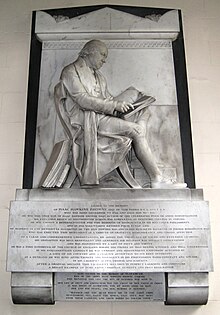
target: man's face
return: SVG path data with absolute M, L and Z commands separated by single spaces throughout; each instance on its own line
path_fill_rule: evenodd
M 99 46 L 96 51 L 93 52 L 88 55 L 88 59 L 91 67 L 96 70 L 101 68 L 104 63 L 105 63 L 108 53 L 107 48 L 104 46 Z

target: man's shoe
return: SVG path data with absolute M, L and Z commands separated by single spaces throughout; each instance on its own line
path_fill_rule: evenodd
M 185 183 L 179 183 L 173 180 L 170 180 L 162 179 L 158 181 L 152 181 L 151 184 L 151 188 L 160 189 L 182 189 L 187 187 L 187 184 Z

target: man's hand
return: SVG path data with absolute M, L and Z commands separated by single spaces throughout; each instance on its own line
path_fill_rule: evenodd
M 130 103 L 122 101 L 118 101 L 115 109 L 119 112 L 124 113 L 125 113 L 130 109 L 134 109 L 133 105 Z

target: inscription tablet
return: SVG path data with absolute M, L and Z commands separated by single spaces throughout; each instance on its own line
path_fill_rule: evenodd
M 165 282 L 163 273 L 55 273 L 55 300 L 64 301 L 91 300 L 114 301 L 124 301 L 122 300 L 132 301 L 136 300 L 141 301 L 165 301 Z
M 97 272 L 167 272 L 208 271 L 212 270 L 211 252 L 210 231 L 207 202 L 201 201 L 161 201 L 155 202 L 149 201 L 118 201 L 100 200 L 98 201 L 74 202 L 69 201 L 63 202 L 47 202 L 17 201 L 12 204 L 10 214 L 8 257 L 8 271 L 14 271 Z

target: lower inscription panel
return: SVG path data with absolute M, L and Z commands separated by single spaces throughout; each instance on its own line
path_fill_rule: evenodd
M 55 300 L 60 301 L 101 300 L 99 301 L 124 301 L 122 300 L 131 301 L 165 301 L 165 287 L 164 274 L 162 273 L 154 274 L 156 273 L 82 273 L 55 273 Z
M 203 201 L 132 201 L 96 200 L 94 201 L 69 201 L 59 202 L 17 201 L 13 202 L 10 211 L 8 254 L 8 261 L 7 265 L 8 271 L 92 272 L 169 272 L 212 271 L 210 229 L 207 203 Z

